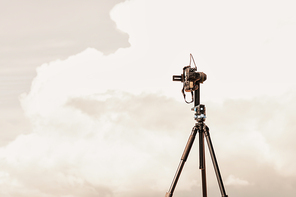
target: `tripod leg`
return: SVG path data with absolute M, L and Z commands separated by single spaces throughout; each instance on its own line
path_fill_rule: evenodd
M 207 197 L 207 192 L 206 175 L 206 170 L 205 159 L 205 155 L 204 138 L 204 133 L 201 127 L 199 130 L 199 150 L 200 164 L 199 169 L 201 169 L 202 186 L 202 191 L 203 197 Z
M 216 175 L 220 190 L 222 197 L 227 197 L 223 183 L 217 161 L 214 151 L 210 136 L 209 129 L 205 124 L 204 131 L 208 146 L 211 157 L 215 171 Z
M 169 190 L 166 194 L 165 197 L 172 197 L 173 195 L 173 193 L 179 178 L 183 168 L 188 156 L 196 136 L 197 130 L 196 126 L 194 126 L 192 130 L 191 134 L 188 140 L 180 162 L 177 170 L 171 185 Z

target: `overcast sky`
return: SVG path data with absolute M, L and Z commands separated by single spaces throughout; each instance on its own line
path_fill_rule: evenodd
M 296 67 L 296 4 L 293 0 L 269 1 L 260 0 L 252 1 L 137 0 L 53 0 L 49 2 L 33 0 L 0 0 L 0 109 L 0 195 L 6 197 L 136 197 L 164 196 L 170 185 L 194 123 L 191 106 L 183 101 L 181 82 L 172 82 L 172 75 L 180 75 L 183 67 L 189 65 L 189 53 L 193 54 L 199 71 L 205 72 L 208 77 L 201 87 L 201 102 L 207 106 L 207 120 L 218 161 L 228 196 L 245 197 L 249 196 L 292 197 L 296 196 L 296 146 L 294 140 L 296 136 L 296 80 L 295 75 Z M 173 196 L 201 196 L 201 178 L 198 166 L 198 141 L 195 142 Z M 209 154 L 206 149 L 208 196 L 220 195 Z

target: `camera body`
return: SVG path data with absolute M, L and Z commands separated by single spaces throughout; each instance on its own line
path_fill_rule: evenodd
M 199 87 L 199 83 L 203 83 L 207 78 L 207 76 L 205 73 L 201 72 L 197 72 L 197 68 L 193 68 L 189 66 L 185 66 L 183 69 L 183 74 L 179 75 L 174 75 L 173 77 L 173 81 L 179 81 L 183 82 L 184 86 L 183 87 L 186 92 L 191 92 L 198 89 Z

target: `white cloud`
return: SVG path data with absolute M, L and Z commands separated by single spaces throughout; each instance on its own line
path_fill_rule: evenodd
M 280 87 L 277 83 L 280 76 L 271 61 L 283 56 L 272 42 L 286 34 L 286 30 L 278 34 L 265 45 L 265 38 L 268 32 L 276 30 L 274 18 L 280 20 L 282 16 L 274 16 L 268 19 L 276 5 L 272 5 L 263 17 L 260 10 L 265 4 L 261 2 L 257 7 L 252 2 L 246 7 L 251 9 L 252 15 L 242 4 L 236 3 L 234 8 L 229 6 L 230 2 L 223 3 L 185 1 L 144 1 L 139 0 L 126 2 L 117 6 L 111 14 L 120 29 L 129 33 L 132 46 L 128 49 L 121 49 L 109 56 L 105 56 L 95 49 L 90 48 L 63 61 L 59 60 L 40 66 L 29 93 L 22 95 L 21 102 L 26 114 L 32 123 L 33 129 L 32 133 L 20 136 L 7 146 L 0 149 L 3 172 L 0 176 L 0 187 L 10 183 L 12 190 L 19 192 L 18 196 L 139 196 L 164 194 L 174 174 L 191 128 L 194 124 L 190 107 L 182 102 L 181 83 L 171 81 L 172 74 L 181 74 L 183 66 L 188 64 L 190 51 L 195 55 L 198 68 L 208 74 L 208 79 L 202 87 L 202 101 L 208 103 L 208 123 L 210 128 L 222 173 L 227 177 L 226 182 L 232 192 L 236 192 L 236 186 L 245 185 L 243 191 L 249 190 L 250 183 L 259 186 L 261 177 L 251 172 L 259 172 L 266 164 L 268 172 L 278 178 L 281 172 L 273 168 L 283 169 L 288 166 L 287 177 L 293 176 L 295 172 L 289 163 L 295 145 L 282 134 L 288 134 L 292 140 L 294 113 L 293 99 L 287 100 L 284 107 L 271 96 L 278 93 L 275 89 Z M 195 145 L 180 180 L 177 193 L 188 195 L 200 187 L 196 157 L 197 151 Z M 291 82 L 287 89 L 293 87 L 294 79 L 289 75 L 282 82 Z M 209 175 L 209 189 L 216 187 L 215 181 Z M 282 69 L 291 74 L 294 68 L 284 64 Z M 252 193 L 260 192 L 259 187 L 252 187 Z M 266 63 L 271 63 L 272 70 L 267 70 Z M 288 143 L 283 148 L 278 139 Z M 292 57 L 288 56 L 292 66 L 295 61 Z M 291 46 L 286 41 L 281 46 Z M 227 99 L 239 97 L 252 99 Z M 285 114 L 287 121 L 278 114 Z M 282 155 L 286 150 L 290 150 L 287 155 Z M 260 95 L 268 95 L 268 97 L 257 97 Z M 270 60 L 266 59 L 270 51 Z M 279 157 L 282 163 L 276 163 Z M 290 34 L 289 39 L 295 39 Z M 291 189 L 286 192 L 295 191 Z
M 226 185 L 235 185 L 246 186 L 250 184 L 248 181 L 244 180 L 241 179 L 236 177 L 233 175 L 228 175 L 230 176 L 226 179 L 225 184 Z

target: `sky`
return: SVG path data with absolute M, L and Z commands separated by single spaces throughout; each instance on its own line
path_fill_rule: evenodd
M 207 74 L 207 79 L 201 86 L 201 103 L 206 104 L 207 114 L 206 124 L 210 127 L 211 137 L 227 194 L 231 196 L 245 197 L 249 196 L 292 197 L 296 196 L 296 146 L 294 142 L 296 135 L 296 79 L 294 75 L 296 70 L 296 3 L 291 0 L 222 1 L 172 0 L 64 0 L 40 1 L 0 0 L 0 96 L 0 196 L 7 197 L 134 197 L 166 196 L 192 128 L 195 123 L 191 106 L 185 103 L 181 91 L 183 83 L 172 81 L 172 75 L 181 75 L 183 67 L 189 65 L 189 54 L 193 55 L 199 71 Z M 198 167 L 198 142 L 196 139 L 175 190 L 174 196 L 201 196 L 201 176 Z M 217 197 L 220 193 L 209 154 L 206 148 L 206 159 L 208 195 Z

